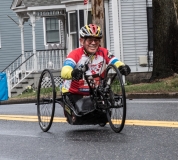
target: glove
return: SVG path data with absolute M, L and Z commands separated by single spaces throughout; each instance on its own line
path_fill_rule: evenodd
M 78 80 L 82 79 L 82 76 L 83 74 L 82 70 L 77 69 L 73 69 L 72 74 L 71 72 L 72 80 L 80 81 Z
M 121 74 L 126 76 L 130 74 L 131 70 L 129 66 L 127 65 L 123 65 L 118 68 Z

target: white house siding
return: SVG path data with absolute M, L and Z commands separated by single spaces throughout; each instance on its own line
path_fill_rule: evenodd
M 17 24 L 10 19 L 7 15 L 8 15 L 18 23 L 18 18 L 14 12 L 10 9 L 12 2 L 12 0 L 4 0 L 3 3 L 0 4 L 0 24 L 1 40 L 0 59 L 0 71 L 1 71 L 6 67 L 22 53 L 21 50 L 21 34 L 20 29 Z M 24 32 L 25 50 L 32 50 L 32 27 L 28 24 L 30 24 L 30 22 L 26 22 L 24 26 Z M 36 48 L 39 49 L 44 49 L 43 36 L 42 24 L 42 20 L 38 21 L 37 20 L 36 29 Z
M 130 65 L 132 69 L 133 72 L 142 71 L 148 71 L 147 67 L 140 67 L 139 62 L 139 56 L 145 55 L 146 57 L 147 53 L 148 44 L 147 27 L 147 18 L 146 5 L 146 1 L 140 0 L 130 0 L 126 1 L 122 1 L 121 4 L 121 8 L 122 8 L 121 12 L 122 16 L 123 42 L 123 46 L 124 62 Z
M 147 56 L 148 52 L 148 45 L 147 24 L 147 12 L 146 7 L 148 6 L 152 6 L 152 1 L 150 0 L 146 4 L 146 0 L 123 0 L 119 2 L 118 3 L 118 7 L 117 7 L 119 10 L 119 4 L 121 4 L 121 11 L 118 10 L 118 24 L 122 25 L 117 27 L 121 31 L 118 36 L 119 36 L 120 41 L 120 57 L 119 57 L 122 61 L 122 45 L 123 47 L 123 58 L 124 62 L 130 66 L 133 73 L 134 72 L 143 72 L 148 71 L 148 67 L 141 67 L 139 64 L 139 56 Z M 109 14 L 110 40 L 110 46 L 111 44 L 110 50 L 114 53 L 116 51 L 112 50 L 115 48 L 112 45 L 114 42 L 114 38 L 112 37 L 117 36 L 113 34 L 113 18 L 111 12 L 112 14 L 113 9 L 111 4 L 112 4 L 111 0 L 109 2 Z M 119 13 L 121 13 L 121 23 L 119 20 Z

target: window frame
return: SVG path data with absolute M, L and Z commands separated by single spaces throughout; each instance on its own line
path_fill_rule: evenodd
M 88 20 L 86 19 L 87 15 L 87 10 L 85 8 L 84 13 L 84 22 L 85 24 L 83 25 L 88 24 L 92 24 L 92 17 L 91 18 L 91 22 L 88 21 L 89 19 Z M 90 11 L 91 16 L 92 16 L 91 9 L 88 9 L 88 16 Z M 86 22 L 87 22 L 87 23 L 86 24 Z
M 61 40 L 60 27 L 60 20 L 58 19 L 59 35 L 59 41 L 55 42 L 47 42 L 47 18 L 56 18 L 54 17 L 44 17 L 43 19 L 43 23 L 44 37 L 44 45 L 47 46 L 50 44 L 61 44 Z
M 71 11 L 67 13 L 68 15 L 68 33 L 70 47 L 69 45 L 68 49 L 69 47 L 69 51 L 71 51 L 76 48 L 80 46 L 79 45 L 78 38 L 79 40 L 78 33 L 78 10 L 74 10 L 76 11 Z M 72 31 L 71 33 L 71 27 L 70 29 L 71 24 L 70 26 L 71 20 L 70 22 L 71 17 L 70 14 L 75 14 L 76 22 L 76 26 L 75 27 L 76 31 Z M 75 35 L 76 33 L 76 45 L 73 49 L 73 43 L 72 39 L 73 39 L 72 35 Z

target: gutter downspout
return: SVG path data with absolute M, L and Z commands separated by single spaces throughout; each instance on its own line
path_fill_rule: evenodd
M 123 49 L 123 43 L 122 30 L 122 22 L 121 9 L 121 1 L 120 0 L 118 1 L 119 11 L 119 22 L 120 36 L 120 42 L 121 56 L 121 61 L 124 62 Z
M 121 56 L 121 61 L 124 62 L 123 48 L 123 43 L 122 30 L 122 21 L 121 8 L 121 1 L 119 0 L 118 2 L 119 16 L 119 23 L 120 37 L 120 48 L 121 54 L 120 52 Z M 122 76 L 123 80 L 124 85 L 125 83 L 125 76 Z
M 106 46 L 109 51 L 110 49 L 110 41 L 109 28 L 109 15 L 107 14 L 105 14 L 105 21 L 106 35 L 105 42 L 106 40 Z M 109 0 L 105 0 L 104 3 L 105 13 L 109 13 L 109 8 L 108 4 Z
M 120 50 L 120 41 L 119 30 L 118 15 L 118 4 L 116 0 L 111 0 L 112 10 L 112 23 L 113 21 L 112 27 L 113 27 L 112 29 L 114 33 L 113 34 L 113 43 L 114 55 L 119 58 L 121 57 Z

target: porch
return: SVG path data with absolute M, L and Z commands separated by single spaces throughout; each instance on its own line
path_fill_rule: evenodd
M 21 54 L 9 65 L 2 71 L 7 73 L 9 96 L 12 97 L 21 94 L 28 86 L 32 86 L 37 89 L 37 84 L 40 75 L 43 70 L 47 68 L 52 70 L 59 77 L 57 81 L 60 82 L 60 71 L 62 67 L 64 61 L 67 54 L 67 33 L 66 10 L 65 5 L 61 4 L 60 0 L 56 1 L 50 0 L 46 2 L 42 1 L 34 2 L 35 1 L 17 0 L 13 0 L 11 8 L 15 13 L 18 17 L 19 21 L 18 25 L 20 29 L 21 39 Z M 25 45 L 24 36 L 26 36 L 24 30 L 25 23 L 30 23 L 32 35 L 32 51 L 25 51 Z M 40 41 L 44 42 L 44 49 L 40 50 L 37 50 L 36 43 L 37 39 L 36 38 L 36 27 L 37 23 L 36 22 L 41 19 L 43 19 L 43 26 L 40 26 L 43 31 L 43 35 L 41 35 Z M 56 30 L 56 26 L 60 27 Z
M 36 88 L 37 90 L 38 82 L 39 78 L 42 71 L 47 68 L 51 70 L 52 70 L 53 73 L 55 78 L 56 86 L 60 84 L 63 81 L 60 77 L 60 72 L 64 61 L 66 57 L 66 49 L 56 49 L 54 50 L 37 50 L 35 55 L 32 51 L 26 51 L 14 60 L 10 65 L 5 68 L 2 72 L 6 72 L 7 76 L 9 94 L 8 92 L 9 97 L 17 96 L 18 95 L 22 93 L 28 86 L 33 86 L 35 90 Z

